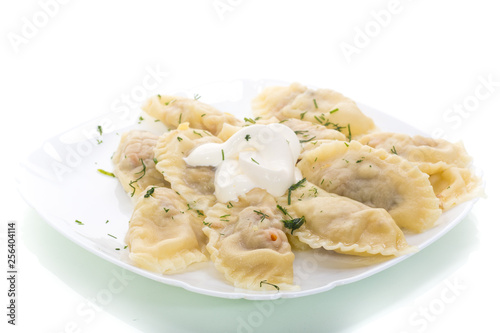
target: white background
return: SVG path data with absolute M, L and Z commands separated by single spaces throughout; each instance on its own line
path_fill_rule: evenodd
M 18 248 L 19 260 L 17 326 L 6 325 L 7 285 L 2 273 L 0 288 L 0 331 L 17 332 L 283 332 L 490 332 L 499 330 L 498 244 L 499 226 L 498 211 L 499 193 L 497 138 L 500 100 L 500 22 L 494 1 L 481 0 L 471 1 L 262 1 L 225 0 L 217 1 L 80 1 L 3 1 L 0 8 L 1 36 L 0 88 L 2 167 L 1 243 L 0 256 L 2 271 L 6 272 L 6 223 L 12 219 L 18 222 Z M 27 206 L 17 192 L 14 176 L 20 162 L 46 139 L 86 121 L 111 111 L 134 91 L 151 69 L 161 71 L 161 79 L 150 94 L 167 93 L 215 81 L 239 79 L 273 79 L 335 89 L 357 101 L 381 110 L 433 135 L 463 141 L 487 184 L 488 198 L 480 200 L 466 219 L 441 240 L 401 264 L 365 280 L 312 296 L 275 303 L 220 299 L 196 294 L 135 276 L 106 306 L 95 302 L 96 296 L 107 288 L 118 268 L 78 247 L 53 230 L 36 212 Z

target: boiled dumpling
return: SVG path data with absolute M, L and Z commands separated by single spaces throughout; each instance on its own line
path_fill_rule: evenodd
M 333 90 L 323 89 L 314 90 L 297 83 L 294 83 L 289 86 L 276 86 L 265 88 L 252 102 L 252 108 L 255 115 L 263 118 L 276 117 L 281 121 L 291 118 L 303 120 L 341 131 L 345 135 L 355 136 L 367 133 L 375 129 L 374 123 L 372 119 L 363 114 L 354 101 Z
M 436 195 L 440 201 L 440 207 L 445 210 L 465 201 L 469 200 L 482 194 L 482 191 L 480 179 L 475 175 L 469 167 L 472 159 L 467 153 L 462 143 L 452 143 L 442 139 L 435 139 L 423 137 L 418 135 L 412 136 L 405 134 L 380 132 L 364 136 L 359 140 L 363 143 L 375 148 L 380 148 L 390 152 L 395 153 L 418 166 L 421 171 L 429 175 L 432 186 Z
M 293 267 L 294 255 L 288 242 L 276 205 L 275 199 L 264 190 L 260 189 L 254 189 L 239 198 L 238 202 L 218 203 L 208 210 L 207 217 L 204 222 L 206 226 L 203 230 L 209 238 L 207 248 L 217 269 L 224 274 L 225 278 L 237 287 L 256 290 L 293 289 Z
M 202 217 L 188 207 L 187 202 L 171 189 L 163 187 L 155 187 L 151 186 L 141 193 L 137 193 L 138 199 L 131 218 L 126 239 L 130 252 L 129 258 L 139 267 L 155 272 L 168 274 L 180 272 L 187 268 L 190 264 L 209 260 L 204 253 L 206 238 L 202 231 Z
M 389 212 L 399 226 L 413 231 L 420 232 L 433 226 L 441 214 L 439 204 L 427 175 L 423 173 L 415 166 L 396 155 L 388 153 L 382 150 L 363 145 L 356 141 L 347 142 L 333 141 L 321 145 L 315 149 L 306 152 L 302 155 L 302 159 L 297 165 L 306 178 L 324 190 L 354 199 L 371 207 L 383 208 Z
M 369 207 L 357 201 L 324 191 L 308 181 L 303 181 L 301 185 L 295 184 L 295 189 L 288 195 L 278 198 L 278 203 L 282 210 L 283 219 L 289 221 L 288 231 L 313 248 L 321 247 L 341 253 L 365 256 L 382 255 L 388 256 L 400 255 L 411 250 L 406 241 L 404 234 L 391 217 L 384 209 Z
M 148 185 L 157 186 L 168 187 L 169 184 L 155 167 L 154 153 L 153 150 L 159 137 L 147 131 L 133 130 L 123 134 L 116 152 L 114 154 L 112 160 L 115 165 L 114 174 L 118 178 L 124 189 L 128 193 L 133 197 L 138 193 L 142 192 Z
M 158 95 L 149 99 L 143 107 L 144 111 L 153 117 L 158 119 L 171 129 L 175 128 L 182 123 L 186 122 L 190 124 L 192 128 L 208 131 L 214 135 L 219 133 L 224 123 L 241 126 L 244 123 L 232 115 L 222 112 L 210 105 L 201 102 L 197 100 L 183 97 L 173 96 L 162 96 Z

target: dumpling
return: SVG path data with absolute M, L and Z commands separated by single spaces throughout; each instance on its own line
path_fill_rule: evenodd
M 239 202 L 218 203 L 209 209 L 204 224 L 206 225 L 203 230 L 209 238 L 207 248 L 217 269 L 224 274 L 225 278 L 239 288 L 258 290 L 293 289 L 293 267 L 294 255 L 288 242 L 276 205 L 275 199 L 264 190 L 260 189 L 254 189 L 239 198 Z
M 469 167 L 472 159 L 467 153 L 462 143 L 452 143 L 442 139 L 435 139 L 418 136 L 412 136 L 405 134 L 380 132 L 364 136 L 359 140 L 363 143 L 375 148 L 380 148 L 397 154 L 418 166 L 420 170 L 430 176 L 430 181 L 436 195 L 440 201 L 440 207 L 445 210 L 478 196 L 482 195 L 481 181 L 472 171 Z
M 199 166 L 195 167 L 187 165 L 183 158 L 187 157 L 193 149 L 200 145 L 207 143 L 221 143 L 221 140 L 207 132 L 190 128 L 188 124 L 184 123 L 175 130 L 165 133 L 160 137 L 154 150 L 155 156 L 157 160 L 156 168 L 171 185 L 172 189 L 184 197 L 193 209 L 198 210 L 202 212 L 215 203 L 216 199 L 214 193 L 215 189 L 214 185 L 215 169 L 212 167 Z
M 363 145 L 356 141 L 347 142 L 334 141 L 320 145 L 315 149 L 306 152 L 302 155 L 302 159 L 297 165 L 304 176 L 310 181 L 326 191 L 351 198 L 372 207 L 383 208 L 389 212 L 399 227 L 408 229 L 417 232 L 421 232 L 433 226 L 441 214 L 439 204 L 427 175 L 423 173 L 415 166 L 400 157 L 382 150 Z
M 219 111 L 212 106 L 189 98 L 174 96 L 159 96 L 151 97 L 143 106 L 143 110 L 154 118 L 158 119 L 168 127 L 172 129 L 185 122 L 189 123 L 192 128 L 208 131 L 216 136 L 221 130 L 224 123 L 233 125 L 242 126 L 243 122 L 232 115 Z
M 186 269 L 191 264 L 209 260 L 204 253 L 206 238 L 202 231 L 202 218 L 195 211 L 188 208 L 186 201 L 179 196 L 174 190 L 163 187 L 154 187 L 150 186 L 145 191 L 135 194 L 139 196 L 131 218 L 126 238 L 130 253 L 129 257 L 139 267 L 155 272 L 167 274 L 176 273 Z
M 156 170 L 153 150 L 159 137 L 147 131 L 133 130 L 123 134 L 116 152 L 114 154 L 112 160 L 115 166 L 114 173 L 122 185 L 125 191 L 132 196 L 143 191 L 146 187 L 150 185 L 154 186 L 169 187 L 169 183 L 165 180 L 161 173 Z
M 278 203 L 283 210 L 283 216 L 285 220 L 289 219 L 288 231 L 313 248 L 321 247 L 341 253 L 363 256 L 384 255 L 384 256 L 401 255 L 413 249 L 407 243 L 404 234 L 391 217 L 384 209 L 369 207 L 357 201 L 324 191 L 306 180 L 301 185 L 295 184 L 292 192 L 288 195 L 278 198 Z M 300 219 L 304 219 L 302 225 Z
M 255 115 L 264 118 L 275 116 L 281 121 L 286 119 L 293 118 L 307 121 L 340 131 L 344 134 L 354 136 L 367 133 L 375 129 L 374 123 L 372 119 L 363 114 L 354 101 L 333 90 L 324 89 L 312 90 L 298 83 L 294 83 L 287 87 L 277 86 L 265 88 L 252 102 L 252 108 Z

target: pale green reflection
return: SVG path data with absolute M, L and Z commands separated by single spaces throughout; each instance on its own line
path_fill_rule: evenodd
M 75 307 L 74 315 L 69 318 L 59 318 L 60 323 L 54 322 L 54 328 L 62 328 L 70 320 L 76 321 L 83 328 L 98 325 L 100 308 L 143 332 L 348 332 L 360 327 L 367 321 L 380 314 L 417 297 L 441 282 L 462 266 L 478 245 L 477 231 L 474 214 L 470 214 L 457 226 L 435 243 L 399 264 L 366 279 L 319 294 L 300 298 L 275 301 L 230 300 L 201 295 L 159 283 L 126 271 L 86 251 L 65 238 L 49 226 L 31 209 L 25 216 L 21 238 L 26 245 L 39 259 L 40 263 L 56 275 L 66 284 L 92 303 L 83 302 Z M 123 283 L 115 276 L 124 274 Z

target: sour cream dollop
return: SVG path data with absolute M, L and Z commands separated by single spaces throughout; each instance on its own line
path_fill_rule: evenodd
M 271 124 L 269 125 L 254 125 L 243 128 L 230 137 L 226 142 L 220 144 L 214 143 L 207 143 L 196 148 L 184 159 L 187 164 L 193 166 L 216 166 L 215 181 L 215 195 L 219 202 L 238 201 L 238 196 L 245 194 L 254 188 L 260 188 L 264 189 L 273 196 L 282 196 L 288 188 L 302 178 L 300 172 L 295 166 L 301 150 L 301 145 L 295 133 L 289 128 L 281 124 Z

